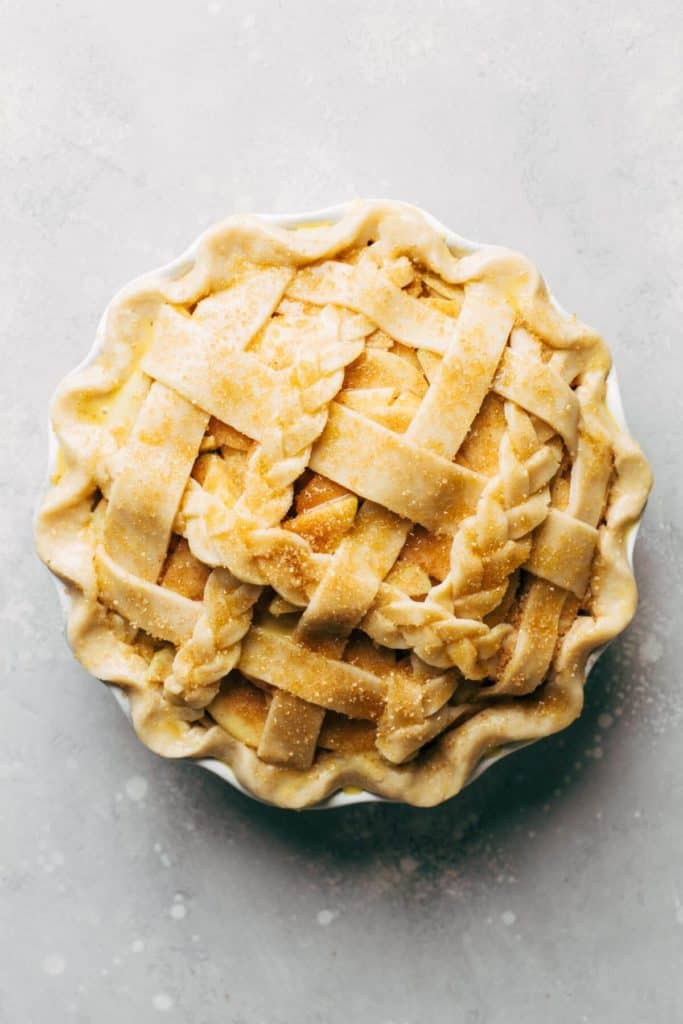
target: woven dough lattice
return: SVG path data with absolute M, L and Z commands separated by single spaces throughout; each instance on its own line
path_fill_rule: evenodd
M 556 309 L 535 269 L 520 255 L 492 247 L 469 252 L 451 249 L 423 213 L 398 203 L 357 203 L 338 223 L 287 231 L 254 218 L 232 218 L 204 235 L 192 265 L 177 279 L 151 276 L 123 291 L 107 312 L 97 360 L 62 383 L 52 407 L 61 465 L 39 515 L 36 535 L 41 556 L 70 589 L 69 639 L 77 656 L 94 675 L 127 688 L 137 733 L 151 748 L 168 756 L 215 756 L 228 762 L 244 785 L 268 800 L 295 807 L 315 802 L 342 785 L 356 785 L 421 804 L 435 803 L 460 789 L 483 756 L 503 745 L 547 735 L 569 723 L 580 712 L 586 656 L 625 626 L 635 607 L 635 587 L 624 549 L 626 532 L 640 514 L 649 486 L 648 467 L 635 443 L 617 427 L 604 402 L 610 355 L 596 332 Z

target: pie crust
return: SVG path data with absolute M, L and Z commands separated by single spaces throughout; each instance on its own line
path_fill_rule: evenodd
M 521 255 L 498 247 L 450 248 L 432 218 L 413 207 L 393 202 L 357 202 L 335 223 L 287 229 L 255 217 L 232 217 L 206 232 L 180 276 L 148 275 L 118 294 L 103 320 L 98 357 L 62 381 L 51 406 L 60 462 L 36 520 L 37 551 L 69 591 L 68 637 L 75 655 L 92 674 L 126 690 L 136 733 L 151 749 L 167 757 L 215 758 L 229 764 L 242 786 L 260 798 L 289 808 L 312 805 L 345 786 L 420 805 L 433 805 L 460 791 L 480 762 L 502 747 L 547 736 L 570 724 L 580 713 L 588 657 L 623 629 L 634 613 L 637 594 L 625 544 L 647 498 L 652 477 L 640 449 L 612 417 L 605 398 L 611 356 L 598 334 L 558 308 L 535 268 Z

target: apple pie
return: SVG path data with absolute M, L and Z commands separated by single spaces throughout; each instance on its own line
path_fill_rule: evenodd
M 646 501 L 651 475 L 640 449 L 613 417 L 605 397 L 611 357 L 600 335 L 558 308 L 535 268 L 521 255 L 501 248 L 449 245 L 437 223 L 416 208 L 394 202 L 357 202 L 337 222 L 285 228 L 256 217 L 231 217 L 208 231 L 178 274 L 150 274 L 118 294 L 101 324 L 95 360 L 63 380 L 51 407 L 59 459 L 35 527 L 39 554 L 69 591 L 68 637 L 76 657 L 93 675 L 126 690 L 137 735 L 153 750 L 168 757 L 216 758 L 228 764 L 249 792 L 278 805 L 303 808 L 349 785 L 418 805 L 436 804 L 460 790 L 484 756 L 558 731 L 580 714 L 588 657 L 625 627 L 636 607 L 636 590 L 625 545 Z

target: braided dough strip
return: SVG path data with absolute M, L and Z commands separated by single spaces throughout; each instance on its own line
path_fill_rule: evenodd
M 189 493 L 187 503 L 182 510 L 185 532 L 191 547 L 202 560 L 226 566 L 241 579 L 254 584 L 279 583 L 272 576 L 269 554 L 275 549 L 311 549 L 303 540 L 277 527 L 291 505 L 293 484 L 309 463 L 312 445 L 325 429 L 330 401 L 343 384 L 343 368 L 361 352 L 362 342 L 340 342 L 336 340 L 339 324 L 337 314 L 330 308 L 327 327 L 329 336 L 312 335 L 304 338 L 295 364 L 282 372 L 282 386 L 277 392 L 285 396 L 271 413 L 269 426 L 261 433 L 261 440 L 248 457 L 243 492 L 232 509 L 215 503 L 213 522 L 202 515 L 202 502 L 192 504 L 193 488 Z M 286 591 L 288 571 L 285 564 L 281 587 Z
M 210 574 L 205 588 L 201 614 L 196 623 L 191 637 L 179 647 L 173 661 L 170 674 L 163 680 L 166 697 L 172 700 L 180 698 L 190 707 L 205 708 L 216 695 L 220 681 L 236 666 L 241 654 L 241 641 L 251 626 L 253 606 L 260 593 L 260 588 L 242 582 L 225 569 L 216 569 Z
M 432 589 L 423 602 L 416 602 L 383 587 L 372 610 L 363 623 L 363 628 L 377 641 L 393 647 L 411 646 L 425 662 L 440 667 L 456 666 L 470 678 L 484 678 L 490 671 L 488 661 L 511 630 L 509 626 L 499 625 L 490 630 L 482 621 L 457 617 L 452 613 L 456 601 L 464 612 L 468 606 L 462 599 L 497 585 L 528 557 L 531 545 L 520 543 L 518 533 L 525 517 L 530 528 L 536 524 L 529 507 L 529 498 L 546 485 L 559 466 L 559 461 L 550 448 L 541 448 L 526 416 L 519 411 L 509 413 L 513 429 L 501 439 L 500 471 L 485 487 L 474 515 L 461 523 L 454 536 L 451 553 L 451 571 L 444 581 Z M 504 589 L 491 594 L 493 608 L 503 598 Z M 479 550 L 492 550 L 496 555 L 483 560 Z M 527 459 L 521 462 L 515 451 L 515 445 Z M 491 575 L 492 562 L 498 575 Z

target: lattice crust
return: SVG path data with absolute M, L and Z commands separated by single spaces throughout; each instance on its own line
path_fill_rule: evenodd
M 466 254 L 451 250 L 419 210 L 395 203 L 357 203 L 339 223 L 298 230 L 277 229 L 255 218 L 231 218 L 204 235 L 194 264 L 176 281 L 152 276 L 124 291 L 108 310 L 97 361 L 63 381 L 52 406 L 62 463 L 37 520 L 37 544 L 44 561 L 70 586 L 69 638 L 76 655 L 94 675 L 126 688 L 139 737 L 162 755 L 223 758 L 254 794 L 285 806 L 306 806 L 347 784 L 421 804 L 434 804 L 459 790 L 483 756 L 504 745 L 548 735 L 579 714 L 587 656 L 623 628 L 635 609 L 636 591 L 624 550 L 626 533 L 642 511 L 650 483 L 649 468 L 635 443 L 616 426 L 605 405 L 609 352 L 595 332 L 557 310 L 536 270 L 520 255 L 493 247 Z

